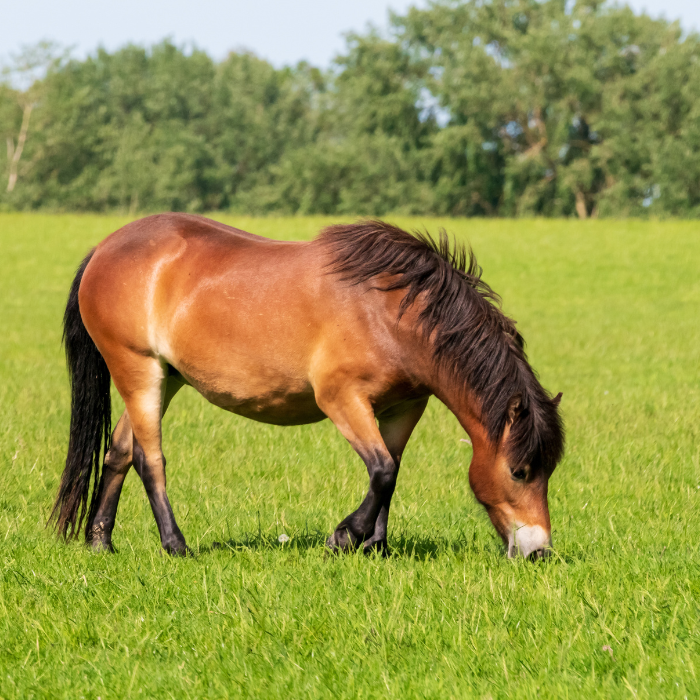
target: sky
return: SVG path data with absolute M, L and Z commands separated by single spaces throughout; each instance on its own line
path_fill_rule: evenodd
M 194 45 L 220 60 L 231 50 L 247 49 L 279 66 L 305 60 L 322 67 L 328 66 L 334 55 L 344 50 L 344 32 L 365 30 L 369 22 L 381 28 L 387 27 L 389 9 L 403 14 L 410 5 L 427 6 L 428 0 L 21 0 L 0 0 L 0 62 L 4 62 L 24 45 L 31 45 L 45 39 L 73 48 L 73 56 L 83 57 L 100 46 L 113 50 L 130 42 L 149 46 L 169 36 L 177 45 Z M 665 16 L 668 20 L 680 19 L 684 28 L 700 30 L 700 0 L 627 0 L 637 12 L 645 9 L 653 16 Z

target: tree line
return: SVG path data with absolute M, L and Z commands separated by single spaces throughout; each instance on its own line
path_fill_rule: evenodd
M 700 216 L 700 37 L 673 24 L 596 0 L 444 0 L 391 18 L 390 29 L 349 35 L 344 52 L 326 70 L 304 63 L 279 69 L 250 53 L 231 53 L 219 63 L 200 50 L 185 50 L 167 41 L 148 48 L 130 45 L 112 53 L 101 49 L 82 61 L 57 53 L 52 46 L 40 45 L 18 56 L 0 86 L 0 131 L 8 146 L 5 159 L 0 153 L 0 172 L 5 172 L 0 204 L 4 210 L 137 211 L 179 210 L 380 215 L 388 212 L 464 216 Z

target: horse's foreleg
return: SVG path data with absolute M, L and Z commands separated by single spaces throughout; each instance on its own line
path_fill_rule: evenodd
M 376 422 L 373 410 L 367 398 L 357 394 L 350 395 L 346 394 L 342 396 L 335 395 L 330 400 L 317 397 L 318 404 L 364 461 L 368 471 L 370 480 L 368 492 L 360 507 L 340 522 L 327 542 L 327 546 L 333 550 L 349 550 L 361 543 L 374 547 L 375 525 L 383 504 L 394 490 L 398 469 L 398 465 L 385 445 Z
M 400 467 L 402 454 L 415 427 L 423 414 L 428 402 L 428 398 L 424 398 L 405 407 L 401 407 L 378 418 L 379 430 L 384 442 L 396 465 L 397 474 Z M 376 521 L 373 536 L 364 543 L 365 549 L 375 547 L 384 553 L 388 553 L 387 538 L 388 519 L 390 505 L 394 490 L 393 488 L 384 493 L 381 507 Z
M 86 541 L 93 549 L 113 551 L 112 536 L 118 504 L 124 480 L 132 464 L 133 435 L 127 411 L 125 411 L 119 420 L 112 435 L 112 444 L 105 457 L 102 473 L 99 485 L 95 511 L 88 524 L 86 531 Z

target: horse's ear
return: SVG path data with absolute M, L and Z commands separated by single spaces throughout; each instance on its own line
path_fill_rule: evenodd
M 564 393 L 560 392 L 552 399 L 552 405 L 553 403 L 554 407 L 558 407 L 561 401 L 563 394 Z
M 520 414 L 522 409 L 522 395 L 518 393 L 512 396 L 509 401 L 507 410 L 508 422 L 509 424 L 513 424 Z

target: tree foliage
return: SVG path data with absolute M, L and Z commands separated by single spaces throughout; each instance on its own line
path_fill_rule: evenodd
M 8 178 L 28 103 L 34 108 L 11 191 L 0 194 L 0 207 L 25 209 L 110 210 L 237 210 L 253 212 L 382 214 L 388 211 L 458 215 L 573 216 L 700 215 L 700 36 L 684 35 L 679 25 L 592 0 L 444 0 L 393 18 L 390 31 L 349 35 L 345 52 L 326 71 L 304 64 L 278 69 L 249 53 L 232 53 L 218 64 L 202 51 L 185 51 L 167 41 L 147 49 L 130 45 L 111 54 L 101 49 L 85 60 L 52 60 L 45 73 L 28 84 L 6 81 L 0 87 L 0 133 L 8 143 L 7 156 L 0 165 Z

